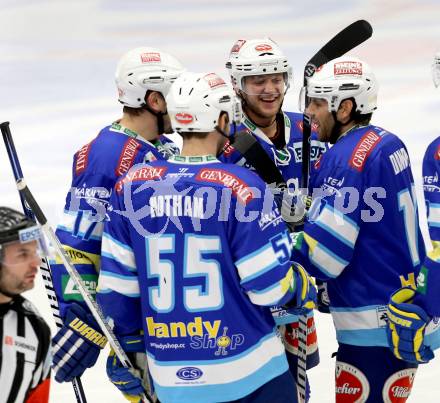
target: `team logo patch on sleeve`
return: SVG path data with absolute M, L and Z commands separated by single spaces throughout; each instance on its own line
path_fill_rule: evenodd
M 122 191 L 124 184 L 128 182 L 153 180 L 162 178 L 167 170 L 167 167 L 154 167 L 148 166 L 140 168 L 128 173 L 123 179 L 118 180 L 115 186 L 115 190 L 119 193 Z
M 384 403 L 402 403 L 406 402 L 411 392 L 416 372 L 416 368 L 409 368 L 397 372 L 390 376 L 385 383 L 383 388 L 382 395 Z
M 439 145 L 436 150 L 434 157 L 436 160 L 440 160 L 440 145 Z
M 357 144 L 350 158 L 349 165 L 358 171 L 361 172 L 363 169 L 368 157 L 377 145 L 382 139 L 379 135 L 372 131 L 370 131 L 363 135 L 359 142 Z
M 123 149 L 120 155 L 119 160 L 115 172 L 118 177 L 128 172 L 131 167 L 132 166 L 141 144 L 133 138 L 129 138 L 124 145 Z
M 336 364 L 336 387 L 335 385 L 336 399 L 336 403 L 350 403 L 365 402 L 370 394 L 370 388 L 369 383 L 364 373 L 354 366 L 342 361 L 338 361 Z
M 253 194 L 250 188 L 244 181 L 228 172 L 220 169 L 213 169 L 205 168 L 200 170 L 196 177 L 196 180 L 221 184 L 231 189 L 233 193 L 242 204 L 246 204 L 253 199 Z
M 76 154 L 75 157 L 75 174 L 78 175 L 82 173 L 87 167 L 88 163 L 88 157 L 90 149 L 92 142 L 90 142 L 82 147 Z

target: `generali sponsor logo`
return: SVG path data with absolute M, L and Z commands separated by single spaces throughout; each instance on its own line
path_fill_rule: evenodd
M 384 403 L 405 403 L 411 392 L 416 372 L 416 368 L 409 368 L 397 372 L 390 376 L 385 383 L 383 388 L 382 395 Z
M 340 75 L 362 75 L 362 63 L 360 62 L 351 61 L 348 61 L 344 62 L 338 62 L 334 64 L 334 74 L 335 76 Z
M 153 167 L 149 166 L 140 168 L 128 173 L 124 178 L 119 180 L 116 184 L 115 188 L 118 193 L 122 191 L 124 184 L 128 182 L 139 181 L 145 181 L 158 179 L 162 178 L 167 170 L 167 167 Z
M 78 175 L 82 173 L 86 168 L 88 163 L 88 157 L 90 149 L 92 142 L 90 142 L 82 147 L 76 154 L 75 170 L 75 174 Z
M 177 113 L 175 116 L 175 120 L 181 124 L 185 124 L 184 125 L 192 123 L 193 121 L 194 120 L 192 115 L 187 113 Z
M 215 73 L 210 73 L 206 75 L 205 74 L 204 78 L 207 82 L 211 88 L 215 88 L 219 86 L 226 85 L 225 81 L 219 76 Z
M 231 49 L 230 53 L 238 53 L 241 48 L 246 42 L 246 40 L 240 40 L 242 39 L 238 40 L 237 41 L 233 46 Z
M 205 168 L 200 170 L 197 176 L 196 175 L 196 180 L 205 181 L 209 182 L 222 184 L 227 187 L 231 189 L 233 193 L 241 203 L 246 204 L 253 199 L 253 194 L 251 190 L 247 184 L 243 181 L 237 177 L 226 171 L 218 169 L 213 169 Z
M 339 403 L 360 403 L 366 401 L 370 393 L 370 389 L 368 381 L 365 375 L 356 367 L 344 362 L 338 361 L 336 364 L 336 384 L 335 388 L 336 396 L 336 401 Z
M 145 53 L 141 53 L 141 55 L 140 55 L 142 63 L 159 62 L 161 62 L 161 57 L 160 53 L 156 52 L 149 52 Z
M 362 171 L 367 159 L 370 154 L 380 141 L 381 137 L 373 131 L 371 131 L 364 134 L 356 146 L 350 158 L 349 165 L 358 171 Z
M 123 149 L 120 155 L 118 163 L 115 171 L 117 176 L 121 176 L 126 173 L 130 169 L 133 164 L 135 158 L 141 145 L 139 142 L 132 138 L 129 138 L 124 145 Z
M 267 44 L 260 44 L 256 46 L 255 49 L 256 50 L 260 52 L 267 52 L 272 50 L 273 49 L 271 45 Z

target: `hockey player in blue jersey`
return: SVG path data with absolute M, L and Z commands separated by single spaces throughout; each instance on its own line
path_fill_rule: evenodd
M 287 190 L 282 196 L 293 195 L 286 199 L 288 207 L 287 211 L 282 211 L 284 219 L 291 224 L 296 218 L 291 213 L 291 203 L 298 191 L 301 183 L 302 143 L 302 114 L 282 111 L 282 106 L 285 95 L 292 81 L 292 68 L 279 46 L 269 38 L 240 40 L 233 45 L 226 65 L 234 88 L 242 103 L 243 115 L 241 124 L 237 130 L 245 130 L 260 144 L 262 152 L 266 153 L 279 171 L 287 186 Z M 295 379 L 297 370 L 298 338 L 297 339 L 298 319 L 292 315 L 285 315 L 284 310 L 278 309 L 273 311 L 281 328 L 291 369 Z M 319 364 L 319 354 L 313 312 L 310 312 L 307 319 L 307 369 L 311 368 Z M 222 161 L 234 163 L 254 170 L 252 162 L 247 160 L 234 146 L 233 142 L 227 144 L 221 157 Z M 313 164 L 327 148 L 326 144 L 318 141 L 314 131 L 311 142 L 311 160 Z
M 100 263 L 101 241 L 104 222 L 110 196 L 117 179 L 137 163 L 165 158 L 178 151 L 174 144 L 160 134 L 171 133 L 170 120 L 166 111 L 165 97 L 172 83 L 184 69 L 173 56 L 154 48 L 142 47 L 127 52 L 119 61 L 116 72 L 116 81 L 119 102 L 123 105 L 123 115 L 121 119 L 102 129 L 92 141 L 85 145 L 74 155 L 71 188 L 67 196 L 64 212 L 56 232 L 58 237 L 68 252 L 90 293 L 95 294 Z M 95 344 L 70 325 L 73 321 L 79 320 L 96 329 L 97 325 L 89 312 L 73 282 L 60 262 L 52 262 L 53 279 L 62 317 L 65 324 L 54 337 L 54 366 L 57 382 L 69 381 L 83 373 L 86 368 L 94 365 L 102 345 Z
M 173 126 L 183 137 L 182 154 L 169 159 L 136 166 L 118 182 L 111 199 L 110 221 L 105 222 L 97 299 L 124 345 L 142 330 L 149 367 L 158 399 L 164 403 L 230 402 L 265 403 L 296 402 L 294 381 L 289 371 L 285 351 L 269 307 L 275 304 L 312 307 L 316 292 L 305 271 L 291 261 L 291 240 L 271 192 L 257 175 L 242 167 L 221 163 L 216 157 L 227 140 L 231 123 L 241 116 L 235 111 L 239 104 L 232 89 L 215 73 L 205 74 L 183 73 L 173 85 L 167 97 L 167 103 Z M 135 401 L 135 395 L 141 391 L 140 381 L 111 356 L 108 362 L 108 374 L 117 387 Z
M 317 126 L 319 139 L 334 144 L 315 164 L 310 184 L 313 189 L 313 202 L 302 232 L 296 238 L 295 257 L 311 275 L 327 281 L 330 306 L 339 346 L 336 356 L 336 402 L 405 402 L 410 393 L 418 365 L 396 359 L 388 347 L 386 313 L 390 294 L 403 285 L 415 285 L 415 279 L 425 256 L 423 239 L 419 228 L 413 178 L 408 154 L 405 145 L 397 136 L 379 127 L 370 124 L 371 115 L 377 108 L 378 83 L 370 67 L 364 62 L 352 56 L 343 56 L 318 68 L 314 75 L 308 79 L 306 91 L 309 103 L 306 112 Z
M 392 295 L 388 308 L 389 322 L 388 332 L 391 346 L 394 353 L 398 358 L 412 362 L 426 363 L 435 356 L 432 350 L 440 346 L 440 342 L 433 343 L 426 339 L 425 335 L 430 328 L 440 326 L 440 190 L 440 137 L 437 137 L 427 148 L 423 161 L 423 171 L 424 193 L 427 211 L 428 227 L 433 249 L 429 251 L 417 279 L 417 289 L 405 287 L 398 290 Z M 440 86 L 440 52 L 434 58 L 432 69 L 433 80 L 436 87 Z

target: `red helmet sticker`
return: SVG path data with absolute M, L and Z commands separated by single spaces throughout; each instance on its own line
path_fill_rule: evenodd
M 175 116 L 176 121 L 182 124 L 188 124 L 192 123 L 194 119 L 192 115 L 191 114 L 183 113 L 177 113 Z
M 260 52 L 271 51 L 273 49 L 271 45 L 267 44 L 260 44 L 256 46 L 255 49 L 256 50 Z
M 143 53 L 140 55 L 142 63 L 159 62 L 161 62 L 161 57 L 160 53 L 156 52 L 149 52 L 147 53 Z
M 344 62 L 338 62 L 334 64 L 334 74 L 335 76 L 340 75 L 362 75 L 362 63 L 360 62 L 351 61 L 348 61 Z
M 219 76 L 215 73 L 210 73 L 206 75 L 205 74 L 204 78 L 212 89 L 218 86 L 225 85 L 226 85 L 225 81 Z
M 382 395 L 384 403 L 402 403 L 406 402 L 411 392 L 417 368 L 409 368 L 397 372 L 390 376 L 385 383 L 383 388 Z
M 235 43 L 231 49 L 230 53 L 238 53 L 243 45 L 246 43 L 246 40 L 242 40 L 240 39 Z
M 336 403 L 359 403 L 367 401 L 370 391 L 370 387 L 366 376 L 356 367 L 344 362 L 336 361 L 335 382 Z

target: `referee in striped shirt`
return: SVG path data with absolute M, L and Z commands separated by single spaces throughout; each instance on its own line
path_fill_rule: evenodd
M 0 403 L 47 403 L 49 399 L 50 373 L 50 329 L 31 303 L 19 294 L 34 287 L 34 281 L 38 270 L 43 242 L 40 228 L 21 213 L 6 207 L 0 207 L 0 361 Z

